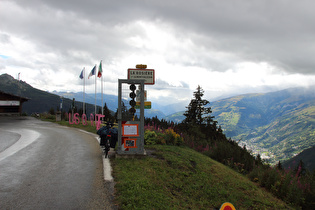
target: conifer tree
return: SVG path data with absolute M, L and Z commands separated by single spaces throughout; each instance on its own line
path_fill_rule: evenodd
M 282 164 L 281 163 L 279 159 L 277 166 L 276 164 L 276 168 L 278 168 L 276 169 L 283 170 Z
M 297 166 L 294 170 L 294 172 L 296 173 L 296 177 L 297 176 L 305 175 L 306 174 L 306 170 L 304 162 L 301 160 L 300 160 L 298 165 Z
M 109 109 L 108 108 L 106 103 L 105 102 L 103 109 L 103 114 L 105 115 L 105 119 L 108 121 L 112 121 L 113 118 Z
M 121 115 L 122 119 L 127 120 L 129 120 L 131 117 L 131 115 L 129 111 L 128 111 L 126 106 L 122 100 L 121 105 Z
M 212 114 L 211 107 L 204 107 L 210 103 L 208 100 L 202 99 L 204 92 L 202 88 L 198 85 L 197 89 L 196 90 L 193 95 L 194 97 L 191 101 L 187 108 L 186 112 L 184 114 L 185 118 L 183 122 L 183 123 L 187 124 L 196 125 L 212 125 L 214 121 L 213 120 L 213 116 L 210 116 L 211 112 Z

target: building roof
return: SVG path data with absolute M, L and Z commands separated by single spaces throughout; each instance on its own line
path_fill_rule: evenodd
M 6 93 L 2 91 L 0 91 L 0 100 L 6 99 L 4 98 L 6 97 L 12 99 L 22 101 L 20 102 L 24 102 L 30 100 L 29 98 L 19 96 L 8 93 Z

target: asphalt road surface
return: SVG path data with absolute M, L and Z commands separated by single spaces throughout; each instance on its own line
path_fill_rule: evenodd
M 113 202 L 113 183 L 105 182 L 103 172 L 102 152 L 96 139 L 96 135 L 81 131 L 77 129 L 69 128 L 48 122 L 44 122 L 30 117 L 0 117 L 0 209 L 117 209 Z

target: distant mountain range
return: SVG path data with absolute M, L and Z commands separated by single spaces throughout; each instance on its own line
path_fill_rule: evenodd
M 106 104 L 108 108 L 114 112 L 116 112 L 118 107 L 118 97 L 113 95 L 103 94 L 103 100 L 104 106 L 106 102 Z M 76 101 L 83 101 L 83 92 L 79 92 L 75 93 L 71 92 L 61 92 L 53 91 L 52 93 L 62 97 L 71 99 L 75 98 Z M 165 117 L 165 115 L 162 111 L 152 108 L 154 109 L 146 109 L 145 112 L 145 117 L 154 117 L 156 116 L 161 119 L 161 118 Z M 94 104 L 95 104 L 95 94 L 91 94 L 85 93 L 85 103 Z M 97 93 L 96 96 L 96 104 L 99 106 L 103 105 L 102 104 L 102 97 L 101 93 Z M 128 101 L 124 100 L 123 100 L 126 106 L 129 106 Z M 157 105 L 153 104 L 153 107 Z
M 211 102 L 212 114 L 227 136 L 243 144 L 254 153 L 260 153 L 263 158 L 271 157 L 270 162 L 275 163 L 279 160 L 286 160 L 315 145 L 315 86 L 308 88 L 293 88 L 275 92 L 256 94 L 246 94 Z M 63 108 L 66 112 L 71 108 L 72 98 L 75 98 L 77 107 L 82 107 L 83 93 L 78 93 L 56 92 L 51 93 L 33 88 L 25 82 L 16 80 L 9 75 L 5 74 L 0 75 L 0 89 L 1 91 L 32 99 L 23 104 L 23 112 L 30 114 L 36 112 L 40 113 L 46 112 L 51 108 L 57 108 L 60 104 L 60 96 L 63 96 Z M 162 106 L 154 102 L 153 108 L 145 111 L 145 117 L 157 117 L 176 122 L 180 122 L 184 119 L 183 115 L 184 111 L 178 111 L 179 107 L 183 107 L 183 104 L 165 105 Z M 109 95 L 104 95 L 104 101 L 110 110 L 116 112 L 118 101 L 117 96 Z M 89 113 L 94 112 L 95 94 L 85 94 L 85 99 Z M 97 94 L 97 105 L 101 106 L 101 94 Z
M 255 153 L 259 153 L 264 157 L 270 157 L 273 164 L 278 160 L 286 160 L 292 157 L 306 149 L 315 145 L 315 86 L 307 88 L 293 88 L 280 91 L 260 94 L 245 94 L 213 102 L 209 105 L 212 107 L 213 115 L 227 136 L 244 144 Z M 166 119 L 178 122 L 184 120 L 183 111 L 166 117 Z
M 75 104 L 78 109 L 83 108 L 83 92 L 74 93 L 72 92 L 57 92 L 55 91 L 51 93 L 34 88 L 30 85 L 23 81 L 16 80 L 11 76 L 7 74 L 2 74 L 0 77 L 0 90 L 4 92 L 32 99 L 23 104 L 23 108 L 22 112 L 27 114 L 48 112 L 52 108 L 56 110 L 60 105 L 62 99 L 63 103 L 62 107 L 64 111 L 68 112 L 71 107 L 72 99 L 75 98 Z M 156 117 L 161 118 L 166 117 L 162 110 L 164 110 L 166 113 L 178 111 L 178 105 L 162 106 L 157 105 L 157 103 L 152 104 L 152 109 L 145 110 L 145 117 Z M 103 101 L 107 106 L 113 113 L 117 111 L 118 105 L 118 97 L 113 95 L 103 94 Z M 85 113 L 94 113 L 95 107 L 95 94 L 89 94 L 85 93 L 85 100 L 87 112 Z M 96 93 L 96 99 L 97 111 L 102 105 L 102 97 L 100 93 Z M 126 106 L 129 106 L 128 101 L 123 100 Z

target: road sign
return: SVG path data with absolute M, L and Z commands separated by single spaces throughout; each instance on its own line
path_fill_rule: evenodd
M 137 64 L 136 67 L 138 69 L 146 69 L 147 67 L 147 65 L 145 64 Z
M 151 101 L 145 101 L 144 104 L 144 109 L 151 109 Z M 135 110 L 136 109 L 140 109 L 140 102 L 136 102 Z
M 132 68 L 128 69 L 128 79 L 131 80 L 145 80 L 145 83 L 143 84 L 150 85 L 154 85 L 155 83 L 155 70 L 153 69 L 130 69 Z
M 20 106 L 20 101 L 0 101 L 0 106 Z
M 140 90 L 136 90 L 136 101 L 140 101 L 141 97 L 141 93 L 140 95 L 141 91 Z M 147 90 L 144 90 L 144 101 L 147 101 Z

